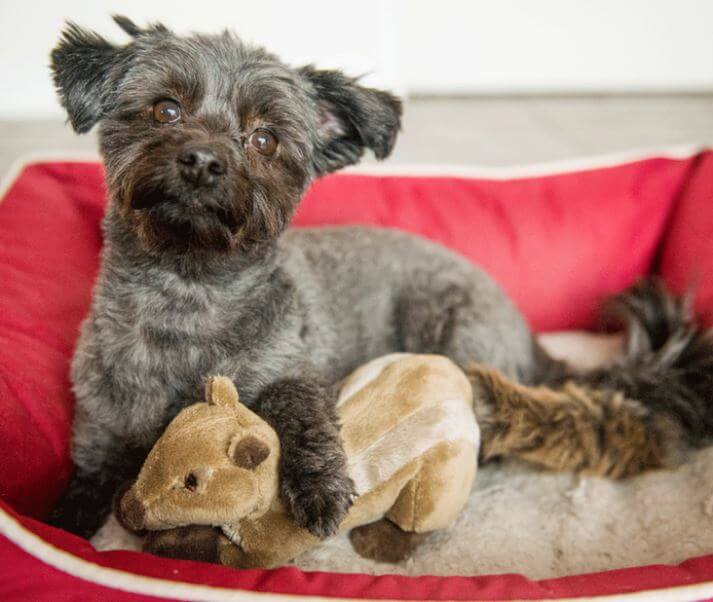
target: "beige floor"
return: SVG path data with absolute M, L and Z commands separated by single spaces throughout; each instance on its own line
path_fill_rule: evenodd
M 687 143 L 713 143 L 713 95 L 673 96 L 504 97 L 435 99 L 429 98 L 412 99 L 406 105 L 403 131 L 391 161 L 399 162 L 453 163 L 489 165 L 506 165 L 545 161 L 647 147 Z M 17 157 L 29 152 L 94 151 L 95 135 L 76 136 L 60 120 L 50 121 L 0 121 L 0 175 Z

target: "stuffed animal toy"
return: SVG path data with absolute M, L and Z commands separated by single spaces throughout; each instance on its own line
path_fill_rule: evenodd
M 352 530 L 352 542 L 361 554 L 381 560 L 397 561 L 407 556 L 425 533 L 450 527 L 467 501 L 476 473 L 480 432 L 472 408 L 472 388 L 465 374 L 445 356 L 395 354 L 376 359 L 357 370 L 342 385 L 337 408 L 341 423 L 341 434 L 357 496 L 340 529 Z M 237 390 L 230 378 L 214 377 L 207 382 L 205 401 L 188 407 L 175 417 L 149 454 L 135 483 L 118 500 L 115 511 L 120 522 L 133 530 L 151 530 L 144 548 L 154 553 L 212 561 L 239 568 L 281 566 L 320 541 L 296 525 L 285 512 L 278 496 L 279 439 L 271 427 L 239 401 Z

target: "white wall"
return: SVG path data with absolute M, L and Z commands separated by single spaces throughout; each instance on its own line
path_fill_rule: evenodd
M 713 90 L 713 2 L 709 0 L 500 0 L 469 2 L 442 0 L 437 3 L 409 3 L 409 15 L 402 28 L 399 42 L 407 53 L 400 55 L 397 61 L 410 88 L 422 92 L 549 92 Z
M 36 117 L 61 115 L 48 78 L 47 56 L 66 17 L 93 28 L 114 39 L 123 39 L 107 15 L 116 11 L 140 21 L 159 20 L 179 31 L 233 29 L 244 37 L 266 45 L 292 63 L 315 62 L 323 66 L 338 66 L 354 74 L 369 73 L 367 81 L 402 92 L 448 94 L 640 91 L 713 91 L 713 0 L 352 0 L 301 0 L 297 1 L 197 0 L 27 0 L 22 3 L 0 0 L 0 117 Z

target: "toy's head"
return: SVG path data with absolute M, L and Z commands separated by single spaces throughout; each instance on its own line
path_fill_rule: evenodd
M 148 456 L 135 483 L 121 496 L 116 505 L 117 519 L 131 530 L 154 530 L 189 525 L 218 525 L 236 523 L 246 517 L 257 517 L 268 509 L 277 496 L 278 478 L 279 441 L 275 432 L 267 423 L 239 402 L 238 393 L 231 379 L 213 376 L 207 383 L 205 403 L 197 403 L 181 411 L 169 425 Z

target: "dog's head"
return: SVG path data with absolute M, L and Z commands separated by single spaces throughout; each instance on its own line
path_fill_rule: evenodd
M 159 253 L 222 253 L 275 238 L 285 227 L 311 179 L 358 161 L 366 148 L 382 159 L 391 152 L 400 124 L 401 102 L 389 93 L 361 86 L 338 71 L 317 70 L 311 66 L 293 69 L 265 50 L 244 44 L 232 34 L 178 36 L 159 24 L 142 29 L 123 16 L 114 19 L 132 40 L 121 47 L 70 23 L 50 56 L 54 80 L 74 130 L 83 134 L 99 123 L 100 144 L 116 217 L 128 224 L 146 250 Z

